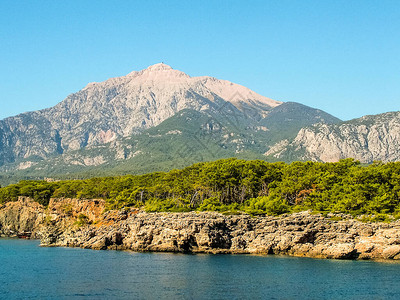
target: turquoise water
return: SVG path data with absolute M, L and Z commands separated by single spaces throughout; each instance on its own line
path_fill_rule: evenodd
M 98 251 L 68 248 L 44 248 L 38 247 L 39 242 L 35 241 L 8 239 L 0 239 L 0 299 L 7 299 L 185 299 L 400 299 L 400 263 L 383 263 L 363 261 L 343 261 L 271 256 L 229 255 L 194 255 L 155 253 L 141 253 L 114 251 Z

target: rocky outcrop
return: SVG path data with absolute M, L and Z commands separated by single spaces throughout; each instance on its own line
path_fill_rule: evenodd
M 40 204 L 29 199 L 21 197 L 17 202 L 9 202 L 2 206 L 0 206 L 0 237 L 29 237 L 36 238 L 41 237 L 37 234 L 39 227 L 40 229 L 45 222 L 46 215 L 44 214 L 45 210 Z
M 60 231 L 64 230 L 72 226 L 81 219 L 86 223 L 92 223 L 98 221 L 101 217 L 105 207 L 104 200 L 99 199 L 87 200 L 71 199 L 67 198 L 51 199 L 48 206 L 44 207 L 31 199 L 26 197 L 19 197 L 17 202 L 8 202 L 0 207 L 0 237 L 19 237 L 39 239 L 44 237 L 44 233 L 50 228 Z
M 93 249 L 111 249 L 141 251 L 160 251 L 194 253 L 238 253 L 261 254 L 280 254 L 321 258 L 350 259 L 400 259 L 400 222 L 386 223 L 363 223 L 347 216 L 338 221 L 305 212 L 277 217 L 252 217 L 248 215 L 224 215 L 212 212 L 166 213 L 148 213 L 134 209 L 130 210 L 109 211 L 102 214 L 105 203 L 101 200 L 53 199 L 47 209 L 28 199 L 22 198 L 18 202 L 8 203 L 0 209 L 0 231 L 2 235 L 20 235 L 33 238 L 40 238 L 43 246 L 79 247 Z
M 126 212 L 110 212 L 104 215 L 104 219 L 94 226 L 89 226 L 77 229 L 71 228 L 59 235 L 51 234 L 51 239 L 41 239 L 44 246 L 68 246 L 95 249 L 118 249 L 140 251 L 156 251 L 206 253 L 239 253 L 262 254 L 280 254 L 324 258 L 351 259 L 400 259 L 400 224 L 367 224 L 354 220 L 332 221 L 319 215 L 312 215 L 307 212 L 294 214 L 281 217 L 263 217 L 253 218 L 247 215 L 233 216 L 226 216 L 216 213 L 207 212 L 197 213 L 162 213 L 150 214 L 136 211 Z
M 329 124 L 316 124 L 310 127 L 306 127 L 300 130 L 295 139 L 290 144 L 287 140 L 279 142 L 268 150 L 266 155 L 272 156 L 276 158 L 283 159 L 290 157 L 296 157 L 303 160 L 310 160 L 328 162 L 334 162 L 342 159 L 351 157 L 364 163 L 371 163 L 376 160 L 387 162 L 400 160 L 400 153 L 398 150 L 400 146 L 400 112 L 392 112 L 374 116 L 367 116 L 357 119 L 339 124 L 327 125 Z

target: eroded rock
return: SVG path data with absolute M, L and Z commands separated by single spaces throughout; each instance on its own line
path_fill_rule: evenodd
M 166 251 L 170 252 L 275 254 L 338 259 L 400 259 L 400 222 L 386 223 L 364 223 L 349 218 L 338 221 L 304 212 L 278 217 L 261 217 L 253 218 L 247 215 L 228 216 L 213 212 L 161 213 L 148 213 L 136 210 L 126 211 L 109 211 L 104 213 L 104 200 L 52 199 L 47 209 L 29 199 L 21 198 L 16 202 L 8 203 L 0 208 L 0 235 L 5 236 L 18 236 L 28 232 L 30 238 L 40 238 L 43 246 L 81 247 L 91 249 L 109 249 L 143 251 Z M 87 224 L 77 224 L 78 215 L 86 213 L 88 217 Z

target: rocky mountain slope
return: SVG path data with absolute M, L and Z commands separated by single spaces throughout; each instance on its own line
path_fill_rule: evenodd
M 305 124 L 311 124 L 323 121 L 333 123 L 339 120 L 328 114 L 297 103 L 288 102 L 270 110 L 269 115 L 258 121 L 243 114 L 232 115 L 230 111 L 198 111 L 191 109 L 185 109 L 164 121 L 159 125 L 146 130 L 139 134 L 117 139 L 102 145 L 88 146 L 83 149 L 67 152 L 47 159 L 29 158 L 0 167 L 0 172 L 10 178 L 39 178 L 47 177 L 58 178 L 102 176 L 113 174 L 142 173 L 157 171 L 167 171 L 174 168 L 181 168 L 200 161 L 210 161 L 222 158 L 235 157 L 247 159 L 265 159 L 264 153 L 269 146 L 283 138 L 294 138 L 299 129 Z M 5 183 L 10 182 L 5 179 L 0 181 Z
M 147 213 L 136 209 L 103 212 L 104 200 L 51 199 L 47 209 L 28 198 L 21 197 L 18 201 L 6 203 L 0 210 L 0 236 L 16 236 L 28 238 L 40 238 L 43 246 L 79 247 L 93 249 L 112 249 L 142 251 L 161 251 L 195 253 L 239 253 L 280 254 L 324 258 L 349 259 L 400 259 L 400 226 L 399 221 L 391 223 L 363 223 L 345 215 L 331 219 L 305 212 L 277 217 L 252 217 L 248 215 L 227 216 L 214 212 L 166 213 Z
M 279 159 L 289 160 L 293 158 L 304 160 L 310 160 L 327 162 L 331 162 L 350 157 L 354 158 L 364 163 L 371 163 L 376 160 L 387 162 L 400 160 L 400 112 L 391 112 L 378 115 L 367 116 L 338 124 L 317 124 L 308 127 L 302 128 L 293 140 L 283 139 L 270 148 L 265 155 Z
M 270 109 L 282 103 L 262 96 L 242 86 L 230 82 L 209 77 L 191 77 L 180 71 L 172 69 L 170 66 L 160 63 L 138 72 L 133 72 L 123 77 L 113 78 L 101 83 L 90 83 L 82 90 L 69 96 L 57 105 L 51 108 L 39 111 L 26 113 L 0 121 L 0 164 L 12 162 L 19 159 L 33 156 L 46 157 L 84 148 L 90 146 L 104 144 L 117 138 L 131 135 L 155 126 L 184 109 L 188 108 L 200 111 L 205 110 L 218 111 L 222 109 L 238 114 L 250 111 L 253 117 L 266 115 Z
M 283 160 L 288 162 L 298 160 L 336 161 L 342 158 L 352 157 L 368 164 L 374 160 L 391 161 L 399 160 L 400 126 L 399 113 L 390 113 L 343 122 L 337 118 L 322 111 L 294 102 L 279 102 L 260 95 L 242 86 L 227 81 L 205 76 L 192 77 L 167 65 L 160 63 L 130 74 L 98 83 L 90 83 L 83 89 L 71 95 L 54 107 L 39 111 L 26 113 L 0 120 L 0 184 L 4 185 L 21 179 L 68 178 L 160 171 L 184 167 L 196 162 L 231 157 L 250 159 Z
M 39 178 L 86 172 L 104 175 L 161 170 L 186 166 L 195 162 L 235 156 L 245 158 L 264 158 L 263 154 L 276 142 L 284 138 L 294 138 L 300 128 L 319 122 L 330 124 L 340 122 L 340 120 L 322 111 L 292 102 L 282 103 L 257 94 L 247 88 L 230 82 L 209 77 L 191 77 L 162 63 L 140 71 L 99 83 L 90 83 L 83 90 L 71 95 L 54 107 L 40 111 L 26 113 L 0 121 L 0 184 L 5 184 L 24 178 Z

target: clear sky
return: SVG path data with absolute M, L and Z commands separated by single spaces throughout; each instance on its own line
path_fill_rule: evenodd
M 371 114 L 400 110 L 400 2 L 396 0 L 342 0 L 206 1 L 108 1 L 0 0 L 0 119 L 23 112 L 53 106 L 70 94 L 83 88 L 87 83 L 124 75 L 134 70 L 139 70 L 161 61 L 192 76 L 208 75 L 242 84 L 263 95 L 281 101 L 294 101 L 322 109 L 344 120 Z

